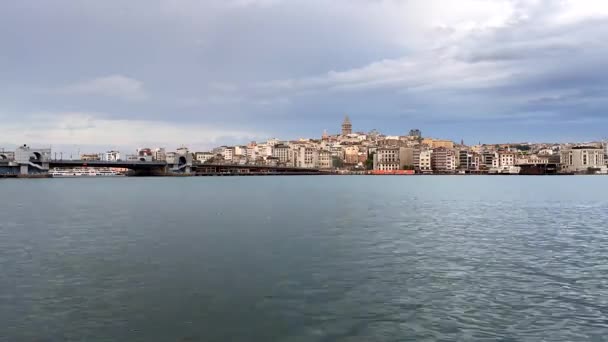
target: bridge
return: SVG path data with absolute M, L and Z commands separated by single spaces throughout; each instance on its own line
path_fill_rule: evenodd
M 131 170 L 134 176 L 192 175 L 200 176 L 223 175 L 291 175 L 324 174 L 320 169 L 263 165 L 223 164 L 204 164 L 198 163 L 193 159 L 191 154 L 179 154 L 165 161 L 156 161 L 143 158 L 114 161 L 52 159 L 50 149 L 37 149 L 22 145 L 13 153 L 3 153 L 0 159 L 0 176 L 46 176 L 51 168 L 72 168 L 85 167 L 108 168 L 122 168 Z

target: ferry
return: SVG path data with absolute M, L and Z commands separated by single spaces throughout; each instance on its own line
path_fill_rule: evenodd
M 50 171 L 51 177 L 56 178 L 63 178 L 86 177 L 110 177 L 123 176 L 123 174 L 117 172 L 110 169 L 84 168 L 62 169 L 56 168 Z

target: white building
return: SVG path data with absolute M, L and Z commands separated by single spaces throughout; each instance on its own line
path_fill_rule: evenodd
M 431 150 L 424 150 L 419 152 L 418 162 L 418 166 L 419 170 L 423 172 L 427 172 L 432 171 L 431 163 L 432 159 L 432 155 L 433 151 Z
M 259 150 L 257 144 L 253 143 L 252 143 L 247 146 L 246 155 L 248 161 L 250 162 L 254 162 L 257 158 L 259 154 Z
M 107 151 L 109 152 L 102 153 L 101 156 L 101 160 L 103 161 L 114 162 L 119 161 L 121 160 L 121 156 L 119 151 Z
M 237 156 L 246 156 L 247 154 L 247 147 L 245 146 L 240 146 L 236 145 L 238 146 L 234 146 L 234 155 Z
M 604 150 L 600 148 L 590 147 L 572 147 L 574 148 L 565 149 L 560 152 L 562 172 L 570 172 L 579 173 L 586 172 L 591 169 L 599 169 L 601 173 L 606 172 Z
M 531 165 L 548 164 L 549 162 L 549 157 L 547 156 L 531 155 L 527 155 L 523 156 L 519 156 L 516 160 L 516 165 Z
M 302 168 L 319 168 L 319 152 L 316 148 L 308 146 L 299 146 L 294 149 L 294 154 L 293 152 L 294 158 L 295 166 Z
M 228 161 L 232 161 L 235 154 L 235 151 L 233 147 L 228 147 L 223 150 L 223 154 L 224 160 Z
M 331 152 L 327 150 L 323 150 L 319 151 L 319 168 L 322 169 L 329 169 L 333 167 L 332 163 L 332 159 Z
M 152 151 L 153 155 L 153 160 L 160 161 L 165 161 L 166 159 L 166 152 L 165 148 L 157 148 Z
M 195 159 L 200 163 L 204 163 L 214 157 L 214 154 L 211 152 L 196 152 L 195 155 Z
M 506 167 L 515 165 L 516 159 L 516 155 L 515 153 L 507 152 L 500 152 L 498 153 L 499 159 L 499 167 Z
M 387 171 L 401 170 L 400 161 L 400 147 L 381 147 L 376 150 L 376 154 L 374 156 L 374 170 Z
M 290 155 L 289 150 L 290 152 L 289 146 L 281 144 L 279 144 L 274 146 L 272 157 L 277 158 L 279 163 L 285 164 L 289 163 L 290 159 Z

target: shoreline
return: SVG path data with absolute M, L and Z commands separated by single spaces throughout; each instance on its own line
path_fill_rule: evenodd
M 507 176 L 511 177 L 522 176 L 608 176 L 605 174 L 419 174 L 403 175 L 397 174 L 393 175 L 387 174 L 380 175 L 366 174 L 348 174 L 326 173 L 295 173 L 287 174 L 283 173 L 261 174 L 247 174 L 243 173 L 241 174 L 187 174 L 159 175 L 148 175 L 136 176 L 132 175 L 116 176 L 93 176 L 71 177 L 53 177 L 50 175 L 0 175 L 0 179 L 88 179 L 139 178 L 167 178 L 212 177 L 262 177 L 285 176 L 362 176 L 385 177 L 406 177 L 429 176 L 453 176 L 457 177 L 484 176 Z

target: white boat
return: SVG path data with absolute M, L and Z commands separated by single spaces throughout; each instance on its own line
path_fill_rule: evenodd
M 85 168 L 81 168 L 63 169 L 56 168 L 50 171 L 51 177 L 56 178 L 63 178 L 86 177 L 110 177 L 123 176 L 123 174 L 117 172 L 110 169 Z

